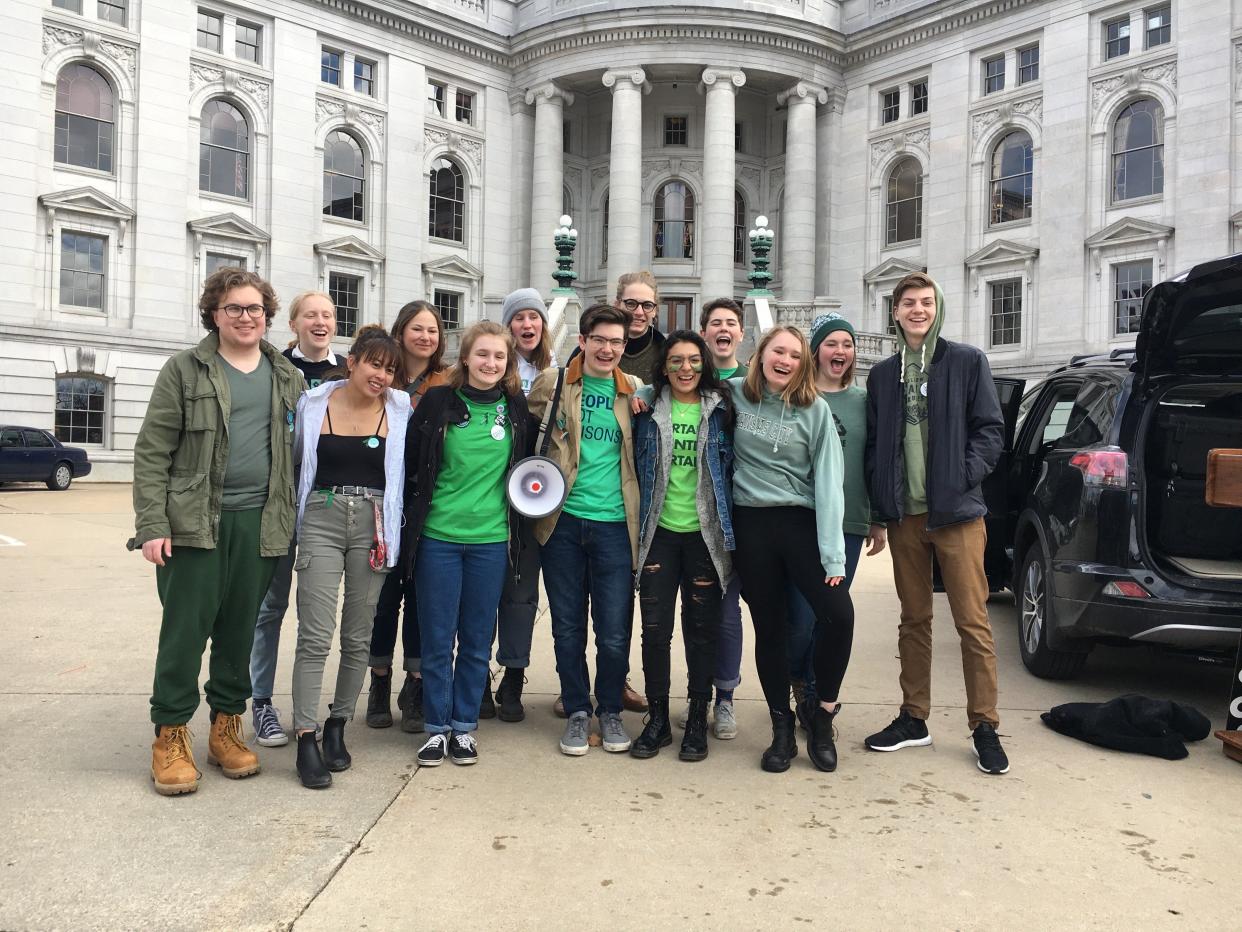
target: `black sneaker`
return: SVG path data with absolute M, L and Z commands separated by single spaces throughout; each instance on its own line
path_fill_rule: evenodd
M 448 735 L 438 733 L 431 736 L 417 753 L 417 761 L 420 767 L 434 767 L 442 764 L 446 753 L 448 742 Z
M 985 773 L 997 775 L 1007 773 L 1009 769 L 1009 762 L 993 726 L 987 723 L 981 723 L 975 727 L 972 734 L 973 744 L 979 770 Z
M 449 743 L 449 756 L 454 764 L 463 765 L 471 765 L 476 763 L 478 759 L 477 744 L 473 734 L 464 732 L 454 732 Z
M 887 728 L 866 738 L 865 745 L 869 750 L 888 752 L 910 747 L 927 746 L 933 743 L 924 721 L 912 717 L 904 708 Z

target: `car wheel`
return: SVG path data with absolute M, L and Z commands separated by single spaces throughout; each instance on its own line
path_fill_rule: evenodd
M 67 462 L 62 462 L 57 464 L 53 473 L 46 481 L 47 487 L 52 490 L 59 491 L 67 490 L 70 486 L 73 475 L 71 466 Z
M 1048 590 L 1046 564 L 1040 545 L 1036 543 L 1029 548 L 1023 561 L 1019 577 L 1019 591 L 1017 599 L 1020 628 L 1019 646 L 1022 660 L 1027 669 L 1036 676 L 1047 679 L 1072 679 L 1080 673 L 1087 659 L 1086 652 L 1056 650 L 1048 645 L 1048 632 L 1055 624 L 1055 611 Z

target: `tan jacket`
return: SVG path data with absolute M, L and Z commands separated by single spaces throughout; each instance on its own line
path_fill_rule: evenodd
M 581 412 L 583 359 L 579 356 L 569 362 L 555 421 L 549 425 L 550 442 L 547 455 L 561 468 L 566 480 L 566 496 L 572 490 L 579 466 L 582 423 Z M 632 568 L 637 570 L 639 507 L 640 497 L 634 459 L 630 404 L 632 394 L 643 385 L 642 381 L 617 369 L 613 371 L 617 390 L 614 412 L 622 437 L 621 486 L 631 547 Z M 543 370 L 535 380 L 527 400 L 530 413 L 536 423 L 541 422 L 555 390 L 558 369 L 554 367 Z M 534 524 L 535 537 L 541 545 L 547 543 L 561 515 L 560 509 Z

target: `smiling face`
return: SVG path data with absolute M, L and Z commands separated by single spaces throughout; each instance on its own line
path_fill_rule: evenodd
M 325 359 L 336 331 L 336 314 L 331 301 L 321 295 L 312 295 L 303 299 L 299 306 L 297 315 L 290 323 L 302 354 L 309 359 L 316 360 Z
M 589 335 L 579 335 L 579 345 L 582 351 L 584 369 L 587 375 L 598 378 L 606 378 L 612 375 L 624 352 L 626 340 L 626 328 L 623 324 L 601 323 L 595 326 Z
M 404 352 L 425 365 L 439 346 L 440 335 L 435 316 L 429 311 L 424 310 L 415 315 L 406 326 L 403 332 L 401 341 Z
M 840 385 L 845 376 L 851 369 L 855 360 L 855 343 L 847 331 L 839 330 L 829 333 L 820 345 L 817 355 L 817 361 L 820 373 L 827 376 L 827 380 L 835 385 Z
M 628 337 L 635 338 L 643 336 L 652 324 L 658 310 L 655 291 L 649 286 L 638 281 L 627 286 L 619 299 L 615 302 L 618 307 L 624 307 L 629 310 L 632 316 L 628 332 Z
M 244 286 L 226 291 L 213 312 L 213 320 L 219 333 L 220 343 L 227 349 L 237 352 L 244 352 L 257 348 L 267 330 L 265 314 L 261 313 L 253 316 L 247 311 L 243 311 L 239 317 L 233 318 L 223 309 L 227 306 L 239 306 L 244 308 L 263 307 L 263 296 L 254 286 Z
M 347 358 L 348 380 L 351 387 L 370 398 L 380 398 L 392 383 L 396 373 L 396 361 L 386 361 L 372 357 L 360 358 L 350 354 Z
M 914 349 L 920 348 L 935 320 L 937 311 L 935 289 L 931 287 L 909 288 L 903 291 L 893 313 L 896 321 L 906 338 L 907 345 Z
M 523 357 L 529 357 L 539 345 L 542 339 L 543 331 L 543 318 L 536 310 L 526 309 L 517 312 L 512 319 L 509 326 L 517 348 Z
M 669 348 L 665 357 L 665 367 L 667 376 L 675 398 L 680 401 L 694 400 L 697 396 L 705 362 L 698 346 L 689 341 L 679 341 Z
M 761 370 L 768 390 L 778 394 L 788 387 L 803 364 L 801 344 L 791 333 L 783 332 L 776 335 L 765 348 L 761 361 Z
M 702 331 L 702 335 L 710 350 L 717 368 L 727 369 L 736 364 L 736 352 L 743 339 L 743 330 L 739 318 L 732 310 L 725 308 L 717 308 L 711 312 L 706 325 Z
M 506 340 L 500 336 L 484 334 L 476 338 L 467 355 L 462 361 L 467 373 L 467 383 L 473 388 L 479 390 L 488 390 L 494 387 L 505 375 L 508 360 L 509 348 Z

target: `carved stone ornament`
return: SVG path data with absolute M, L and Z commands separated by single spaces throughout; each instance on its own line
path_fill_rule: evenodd
M 136 78 L 136 49 L 129 45 L 102 38 L 98 34 L 45 23 L 43 27 L 42 48 L 45 55 L 60 48 L 81 45 L 85 57 L 92 59 L 105 58 L 117 65 L 132 81 Z
M 761 172 L 757 167 L 746 165 L 737 166 L 736 173 L 736 177 L 739 181 L 747 183 L 756 193 L 759 189 L 761 177 Z
M 1012 122 L 1017 115 L 1025 116 L 1037 124 L 1042 123 L 1042 96 L 1006 103 L 998 107 L 973 114 L 971 124 L 971 141 L 979 139 L 990 127 L 998 123 L 1004 124 Z
M 1120 89 L 1136 90 L 1145 82 L 1161 85 L 1172 93 L 1176 93 L 1177 85 L 1176 61 L 1166 61 L 1139 68 L 1131 68 L 1121 73 L 1092 82 L 1091 98 L 1093 114 L 1097 114 L 1106 101 Z
M 735 90 L 744 86 L 746 82 L 746 74 L 739 69 L 728 69 L 709 67 L 704 70 L 701 77 L 702 84 L 709 88 L 717 85 Z

